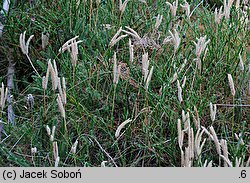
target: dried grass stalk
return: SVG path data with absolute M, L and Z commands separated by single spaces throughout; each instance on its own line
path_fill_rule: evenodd
M 211 140 L 214 140 L 214 138 L 212 134 L 210 133 L 209 132 L 204 126 L 201 126 L 201 127 L 204 131 L 209 137 Z
M 49 38 L 50 34 L 48 33 L 44 34 L 43 32 L 41 37 L 42 43 L 42 49 L 45 49 L 49 43 Z
M 119 35 L 122 31 L 122 27 L 119 28 L 119 29 L 113 37 L 110 42 L 109 45 L 110 48 L 114 46 L 117 42 L 124 38 L 128 36 L 127 34 L 125 35 L 123 35 L 119 36 Z
M 122 39 L 128 36 L 127 33 L 126 35 L 122 35 L 117 38 L 117 39 L 110 43 L 110 47 L 112 47 L 118 42 Z
M 130 59 L 130 63 L 133 63 L 134 59 L 134 44 L 133 46 L 130 38 L 129 41 L 129 47 Z
M 216 104 L 212 104 L 210 101 L 210 117 L 213 123 L 215 121 L 216 115 L 217 105 Z
M 133 29 L 127 26 L 124 27 L 130 31 L 130 33 L 127 31 L 128 33 L 132 35 L 136 40 L 141 40 L 141 38 L 137 32 Z
M 231 161 L 224 156 L 222 155 L 219 156 L 222 157 L 224 161 L 228 164 L 229 167 L 233 167 L 232 162 L 229 162 Z
M 53 150 L 54 160 L 56 161 L 59 156 L 58 145 L 56 141 L 54 141 L 53 144 Z
M 62 78 L 58 77 L 58 88 L 59 94 L 61 97 L 63 103 L 64 103 L 63 100 L 63 93 L 61 83 L 61 79 Z
M 241 145 L 245 145 L 245 144 L 242 138 L 242 134 L 240 133 L 238 136 L 236 133 L 234 134 L 236 138 L 240 143 Z
M 181 104 L 183 102 L 182 93 L 182 88 L 181 88 L 179 80 L 177 80 L 177 84 L 178 94 L 178 99 Z
M 185 163 L 184 167 L 191 167 L 192 163 L 192 162 L 190 158 L 190 147 L 186 147 L 185 150 Z
M 175 72 L 171 81 L 171 83 L 174 83 L 178 78 L 178 74 L 179 73 Z
M 182 71 L 185 67 L 187 63 L 187 59 L 184 59 L 184 61 L 181 66 L 182 67 L 178 68 L 177 72 L 179 73 L 182 72 Z
M 106 167 L 106 163 L 109 161 L 102 161 L 101 163 L 101 167 Z
M 148 91 L 149 84 L 151 80 L 153 72 L 154 66 L 152 66 L 148 75 L 147 78 L 145 88 L 146 86 L 146 91 Z
M 50 141 L 53 142 L 54 141 L 55 133 L 55 126 L 52 127 L 52 132 L 50 136 Z
M 190 17 L 190 7 L 189 3 L 185 0 L 184 3 L 185 1 L 184 5 L 179 5 L 185 10 L 187 18 L 189 19 Z
M 65 106 L 67 102 L 67 100 L 66 87 L 66 83 L 65 78 L 64 76 L 62 79 L 62 86 L 63 88 L 62 101 Z
M 48 64 L 46 74 L 47 75 L 43 77 L 43 79 L 42 86 L 44 90 L 47 90 L 49 75 L 50 71 L 49 66 L 49 62 Z M 49 61 L 50 63 L 50 60 Z
M 142 55 L 142 72 L 144 76 L 144 81 L 145 83 L 148 75 L 149 70 L 148 69 L 149 66 L 148 53 L 146 53 Z
M 207 46 L 210 41 L 210 38 L 207 42 L 206 39 L 206 34 L 205 36 L 198 38 L 200 39 L 196 38 L 197 39 L 197 43 L 193 41 L 194 45 L 195 43 L 196 51 L 195 51 L 197 59 L 199 60 L 203 51 L 205 50 Z
M 234 97 L 236 93 L 234 85 L 233 79 L 231 74 L 228 74 L 228 79 L 229 85 L 231 92 L 231 93 Z
M 61 80 L 59 76 L 58 79 L 58 90 L 62 101 L 63 105 L 66 105 L 66 92 L 65 79 L 63 76 L 62 81 L 62 86 L 61 84 Z
M 41 77 L 40 75 L 34 66 L 29 56 L 28 55 L 29 50 L 28 52 L 28 50 L 30 42 L 34 36 L 35 35 L 31 35 L 27 41 L 26 43 L 25 40 L 26 31 L 23 32 L 25 33 L 21 33 L 19 38 L 19 42 L 21 49 L 22 53 L 25 54 L 31 65 L 36 74 L 40 77 Z
M 55 59 L 53 61 L 53 67 L 54 65 L 53 69 L 54 68 L 55 75 L 58 79 L 58 72 L 57 65 Z
M 64 119 L 66 118 L 65 111 L 62 101 L 61 97 L 58 93 L 57 95 L 57 101 L 58 105 L 61 115 Z
M 49 137 L 51 134 L 51 130 L 49 126 L 47 124 L 46 126 L 46 130 Z
M 72 42 L 76 40 L 76 39 L 80 37 L 78 36 L 76 36 L 72 38 L 64 43 L 63 45 L 59 50 L 60 53 L 62 53 L 66 51 L 67 49 L 69 52 L 72 45 Z M 77 41 L 76 44 L 78 44 L 84 41 L 81 40 L 79 41 Z
M 119 29 L 113 37 L 110 42 L 110 44 L 115 41 L 121 32 L 122 31 L 122 27 L 119 28 Z
M 171 36 L 171 39 L 174 45 L 174 52 L 176 52 L 180 45 L 181 41 L 181 39 L 178 32 L 177 33 L 176 29 L 174 29 L 173 34 L 170 30 L 169 32 Z
M 220 24 L 221 21 L 224 15 L 224 13 L 222 11 L 222 7 L 223 9 L 222 5 L 218 11 L 216 6 L 214 14 L 215 18 L 215 22 L 218 24 Z
M 177 0 L 172 3 L 174 4 L 172 4 L 168 2 L 165 2 L 169 5 L 171 12 L 172 16 L 175 17 L 176 15 L 177 10 L 178 6 L 178 0 Z
M 236 167 L 243 167 L 242 158 L 240 157 L 241 158 L 236 157 L 235 166 Z
M 37 154 L 37 147 L 33 147 L 35 148 L 31 148 L 31 153 L 33 156 L 36 152 Z
M 239 61 L 240 59 L 239 66 L 241 71 L 243 72 L 244 70 L 244 64 L 241 54 L 239 52 Z
M 250 165 L 250 155 L 246 163 L 245 167 L 249 167 Z
M 73 68 L 76 68 L 78 57 L 78 46 L 76 40 L 73 40 L 71 43 L 71 48 L 70 52 L 71 56 L 71 61 Z
M 56 91 L 55 90 L 57 89 L 58 85 L 58 75 L 55 73 L 58 73 L 57 69 L 55 70 L 52 65 L 50 58 L 48 62 L 48 67 L 49 71 L 51 74 L 52 86 L 52 90 Z M 55 62 L 54 63 L 55 65 Z
M 190 113 L 188 112 L 187 111 L 186 115 L 184 111 L 182 111 L 182 116 L 184 120 L 183 123 L 184 121 L 184 128 L 185 130 L 189 130 L 190 128 Z
M 113 83 L 117 85 L 119 80 L 120 74 L 121 73 L 120 70 L 120 66 L 121 65 L 117 66 L 117 60 L 116 53 L 115 51 L 113 58 L 113 64 L 114 62 L 113 69 Z
M 185 167 L 185 155 L 182 149 L 181 151 L 181 167 Z
M 235 0 L 227 0 L 229 1 L 225 0 L 224 1 L 224 15 L 226 20 L 228 20 L 230 17 L 230 12 L 232 5 L 234 1 Z
M 60 157 L 58 156 L 55 161 L 55 167 L 58 167 L 60 159 Z
M 212 159 L 208 164 L 207 158 L 204 163 L 203 167 L 212 167 Z
M 118 138 L 120 136 L 120 132 L 122 129 L 123 127 L 124 129 L 124 126 L 132 121 L 131 119 L 127 119 L 127 120 L 120 124 L 117 129 L 115 133 L 115 137 Z
M 35 35 L 31 35 L 27 41 L 26 43 L 25 40 L 26 31 L 23 32 L 25 33 L 21 33 L 19 39 L 20 46 L 23 53 L 23 54 L 28 55 L 28 50 L 30 41 L 31 41 L 34 36 Z
M 2 84 L 1 91 L 0 95 L 1 93 L 0 97 L 1 95 L 0 100 L 0 107 L 2 111 L 5 106 L 5 105 L 7 98 L 8 90 L 7 86 L 5 90 L 5 88 L 3 82 Z
M 203 141 L 201 145 L 200 142 L 201 144 L 201 139 L 204 132 L 204 128 L 200 134 L 200 128 L 199 128 L 196 133 L 195 138 L 195 154 L 197 159 L 200 155 L 202 151 L 202 149 L 206 141 L 206 137 Z
M 74 143 L 71 148 L 71 153 L 74 154 L 76 153 L 76 149 L 78 144 L 78 138 Z
M 157 18 L 156 19 L 155 30 L 158 30 L 160 25 L 161 25 L 163 19 L 163 15 L 158 14 Z
M 129 0 L 125 0 L 122 4 L 122 0 L 119 0 L 119 9 L 122 15 L 124 12 L 126 7 Z
M 216 149 L 219 156 L 221 155 L 221 144 L 220 144 L 216 133 L 212 125 L 210 128 L 209 127 L 211 133 L 213 137 L 213 141 L 215 142 Z
M 181 88 L 184 88 L 185 86 L 187 77 L 185 75 L 184 77 Z
M 178 142 L 180 149 L 182 149 L 184 136 L 184 133 L 182 132 L 181 121 L 179 118 L 177 123 L 178 135 Z
M 197 130 L 198 129 L 200 128 L 200 120 L 198 111 L 196 107 L 197 106 L 194 106 L 195 116 L 195 118 L 193 115 L 194 122 Z
M 222 146 L 223 156 L 229 161 L 224 161 L 224 167 L 227 167 L 228 165 L 228 163 L 226 162 L 230 161 L 228 155 L 229 153 L 228 152 L 227 141 L 223 139 L 221 139 L 221 148 Z
M 190 159 L 193 159 L 194 157 L 194 150 L 195 152 L 194 147 L 194 133 L 193 128 L 190 128 L 189 133 L 189 137 L 188 144 L 190 152 L 189 155 L 190 155 Z

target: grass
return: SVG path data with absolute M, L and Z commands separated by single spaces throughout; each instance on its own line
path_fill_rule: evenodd
M 233 5 L 229 21 L 223 18 L 220 24 L 214 22 L 214 9 L 204 3 L 196 9 L 189 20 L 185 14 L 179 6 L 176 17 L 172 17 L 169 6 L 162 0 L 156 1 L 148 0 L 146 4 L 136 0 L 129 1 L 122 15 L 116 1 L 102 1 L 99 5 L 94 1 L 80 1 L 79 7 L 75 0 L 45 1 L 38 0 L 35 5 L 31 6 L 27 3 L 18 3 L 8 16 L 5 32 L 0 42 L 0 54 L 6 58 L 11 51 L 16 62 L 15 69 L 15 88 L 12 92 L 14 99 L 13 105 L 16 117 L 16 127 L 8 123 L 7 106 L 0 112 L 5 131 L 0 140 L 0 166 L 54 166 L 55 162 L 52 143 L 46 131 L 46 125 L 56 127 L 54 138 L 58 145 L 59 166 L 101 166 L 102 161 L 107 161 L 106 166 L 182 166 L 181 157 L 182 152 L 178 144 L 178 134 L 177 121 L 182 118 L 182 111 L 189 112 L 190 116 L 189 132 L 193 130 L 195 135 L 200 127 L 195 126 L 195 119 L 199 116 L 201 126 L 205 127 L 210 132 L 209 127 L 213 126 L 219 140 L 225 139 L 227 143 L 229 158 L 233 166 L 237 166 L 238 158 L 245 167 L 250 154 L 249 140 L 250 128 L 250 104 L 248 87 L 250 76 L 249 61 L 249 25 L 243 25 L 238 18 L 238 12 L 241 17 L 243 13 Z M 44 91 L 42 87 L 42 80 L 34 71 L 29 61 L 21 51 L 19 44 L 19 35 L 25 31 L 27 37 L 34 35 L 29 46 L 29 57 L 41 76 L 46 76 L 48 59 L 55 60 L 57 64 L 59 78 L 65 77 L 66 81 L 67 104 L 63 106 L 66 112 L 65 122 L 57 105 L 57 96 L 58 90 L 52 90 L 51 79 L 49 79 L 48 89 Z M 212 166 L 225 166 L 221 162 L 214 142 L 207 134 L 203 133 L 201 143 L 205 137 L 206 141 L 199 156 L 190 158 L 192 166 L 203 166 L 205 161 L 212 162 Z M 110 48 L 109 43 L 119 28 L 125 29 L 125 25 L 131 27 L 143 38 L 144 45 L 140 45 L 130 35 L 123 39 Z M 76 68 L 72 67 L 70 52 L 58 53 L 64 42 L 76 36 L 80 37 L 76 40 L 83 40 L 78 45 L 78 59 Z M 196 39 L 206 35 L 210 41 L 207 46 L 208 50 L 206 56 L 202 51 L 201 58 L 201 70 L 197 69 L 195 60 L 195 45 Z M 121 75 L 117 84 L 113 84 L 113 56 L 116 51 L 117 57 L 117 63 L 126 63 L 130 71 L 128 79 Z M 154 65 L 153 76 L 146 91 L 141 66 L 142 55 L 147 52 L 149 56 L 149 70 Z M 181 85 L 186 75 L 186 83 L 182 91 L 183 102 L 179 103 L 177 83 L 171 81 L 174 75 L 184 62 L 184 58 L 188 60 L 182 71 L 177 74 Z M 180 45 L 175 52 L 172 42 L 162 45 L 164 39 L 169 36 L 175 27 L 181 39 Z M 0 81 L 6 83 L 6 71 L 8 64 L 8 60 L 3 58 L 0 62 L 1 74 Z M 209 102 L 217 105 L 216 118 L 213 122 L 210 118 Z M 42 50 L 41 33 L 50 33 L 48 46 Z M 234 81 L 236 95 L 232 96 L 228 82 L 227 74 L 231 74 Z M 119 137 L 115 138 L 115 132 L 119 125 L 128 119 L 133 120 L 123 128 Z M 128 44 L 130 38 L 134 47 L 134 62 L 130 63 L 130 56 Z M 32 94 L 34 98 L 34 107 L 29 110 L 26 100 L 28 94 Z M 158 14 L 163 15 L 163 19 L 157 31 L 154 28 Z M 182 151 L 189 147 L 188 138 L 185 133 Z M 244 61 L 244 72 L 239 69 L 239 53 Z M 76 153 L 72 153 L 71 148 L 77 139 Z M 190 2 L 191 10 L 200 2 Z M 30 153 L 33 147 L 37 148 L 37 153 Z M 242 135 L 237 139 L 234 133 Z M 186 122 L 182 121 L 182 130 Z M 110 24 L 110 28 L 106 28 L 106 24 Z M 136 82 L 136 88 L 131 82 Z

